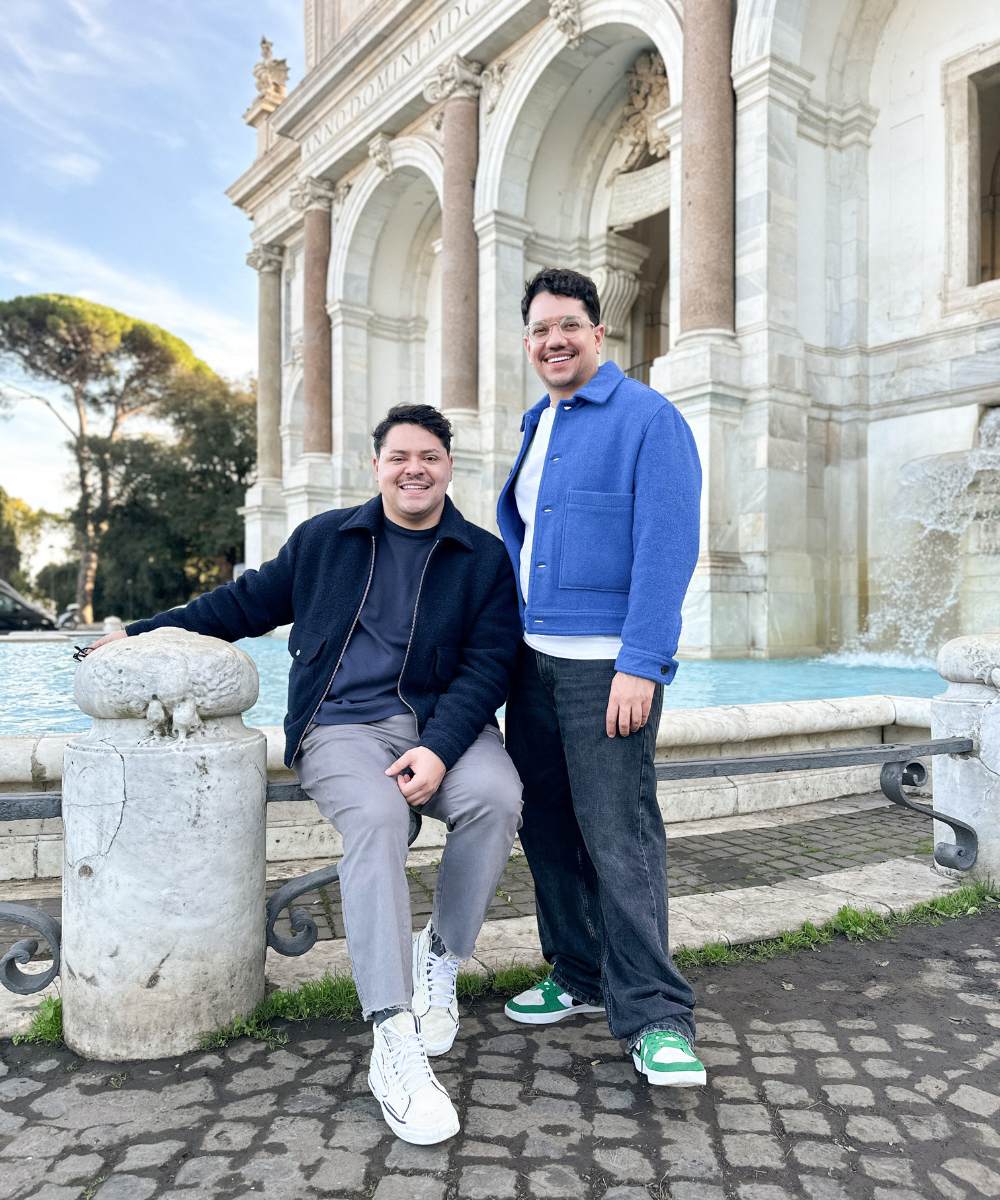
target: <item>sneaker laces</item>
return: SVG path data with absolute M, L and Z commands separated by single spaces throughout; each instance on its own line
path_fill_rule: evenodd
M 450 1008 L 455 997 L 459 960 L 452 955 L 440 956 L 429 950 L 427 961 L 427 975 L 429 990 L 429 1003 L 431 1007 Z
M 403 1035 L 396 1030 L 396 1040 L 390 1040 L 389 1045 L 391 1067 L 407 1094 L 412 1095 L 433 1078 L 419 1032 Z

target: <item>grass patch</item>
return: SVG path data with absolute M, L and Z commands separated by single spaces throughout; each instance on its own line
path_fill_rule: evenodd
M 353 979 L 347 975 L 331 975 L 327 972 L 320 981 L 305 983 L 293 991 L 277 991 L 268 996 L 248 1018 L 238 1018 L 222 1029 L 202 1035 L 199 1048 L 206 1050 L 222 1048 L 236 1038 L 247 1037 L 267 1041 L 271 1048 L 288 1043 L 288 1035 L 275 1030 L 270 1023 L 276 1020 L 295 1021 L 318 1019 L 351 1021 L 361 1019 L 362 1011 Z M 509 997 L 530 987 L 546 976 L 550 967 L 537 968 L 513 967 L 486 975 L 461 973 L 457 978 L 457 993 L 460 1001 L 468 1003 L 492 993 Z
M 779 937 L 735 946 L 722 942 L 707 945 L 697 951 L 683 946 L 674 953 L 674 960 L 681 969 L 703 966 L 726 965 L 766 961 L 779 956 L 829 943 L 838 934 L 852 941 L 878 941 L 890 938 L 902 927 L 916 924 L 939 925 L 945 920 L 1000 909 L 1000 888 L 991 883 L 971 882 L 953 893 L 917 905 L 907 910 L 884 917 L 869 910 L 862 912 L 848 906 L 842 907 L 834 917 L 819 928 L 807 921 L 798 931 L 785 931 Z
M 46 997 L 39 1004 L 32 1019 L 28 1032 L 22 1035 L 15 1035 L 12 1040 L 14 1044 L 23 1043 L 56 1044 L 62 1042 L 62 998 Z

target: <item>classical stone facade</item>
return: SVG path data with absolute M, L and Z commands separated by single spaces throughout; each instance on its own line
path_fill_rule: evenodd
M 440 404 L 456 426 L 454 498 L 469 518 L 490 528 L 494 502 L 517 448 L 522 413 L 541 393 L 522 351 L 519 300 L 523 279 L 543 265 L 568 265 L 592 274 L 603 293 L 607 355 L 672 398 L 695 430 L 705 473 L 701 555 L 685 613 L 682 653 L 701 657 L 802 656 L 851 642 L 890 592 L 896 560 L 922 526 L 892 521 L 901 471 L 912 459 L 977 451 L 982 413 L 1000 397 L 1000 8 L 991 0 L 616 0 L 305 0 L 306 76 L 289 92 L 268 46 L 247 120 L 258 129 L 258 157 L 228 193 L 254 220 L 252 264 L 260 273 L 260 466 L 245 509 L 249 566 L 272 556 L 294 524 L 321 510 L 360 502 L 372 495 L 370 429 L 394 401 Z M 966 526 L 939 531 L 959 572 L 945 623 L 955 633 L 1000 623 L 996 506 Z M 991 492 L 974 470 L 968 486 Z

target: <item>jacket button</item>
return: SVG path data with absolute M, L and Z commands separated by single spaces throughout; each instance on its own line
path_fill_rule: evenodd
M 560 456 L 553 456 L 551 460 L 552 461 L 554 462 L 559 461 Z
M 563 406 L 565 411 L 569 411 L 571 407 L 572 406 L 567 404 Z
M 663 675 L 667 675 L 669 670 L 670 669 L 666 666 L 662 666 L 661 669 L 661 674 Z
M 538 569 L 543 569 L 547 566 L 546 565 L 545 563 L 541 563 L 537 564 Z
M 544 514 L 545 513 L 551 513 L 552 510 L 551 507 L 548 507 L 543 509 Z

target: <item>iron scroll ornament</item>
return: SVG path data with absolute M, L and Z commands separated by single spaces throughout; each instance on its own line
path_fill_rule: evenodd
M 880 785 L 883 792 L 891 801 L 948 825 L 955 831 L 956 843 L 938 842 L 934 851 L 935 863 L 951 870 L 969 871 L 975 863 L 978 855 L 978 839 L 975 829 L 958 818 L 944 813 L 937 809 L 917 803 L 905 794 L 903 786 L 922 786 L 927 778 L 927 769 L 918 761 L 886 762 L 881 768 Z
M 266 907 L 266 939 L 269 946 L 284 956 L 300 956 L 309 951 L 316 943 L 319 933 L 318 928 L 310 913 L 300 905 L 290 909 L 291 937 L 286 937 L 275 932 L 274 925 L 281 912 L 302 895 L 335 882 L 339 877 L 339 864 L 331 864 L 284 884 L 269 900 Z M 419 834 L 422 823 L 421 815 L 411 807 L 409 817 L 408 846 L 412 845 Z
M 17 964 L 27 964 L 38 950 L 38 940 L 30 937 L 18 941 L 0 957 L 0 981 L 7 990 L 20 995 L 29 995 L 43 990 L 59 975 L 61 951 L 61 925 L 56 919 L 30 907 L 12 903 L 0 902 L 0 920 L 26 926 L 38 932 L 49 944 L 52 954 L 52 965 L 47 971 L 37 974 L 21 971 Z

